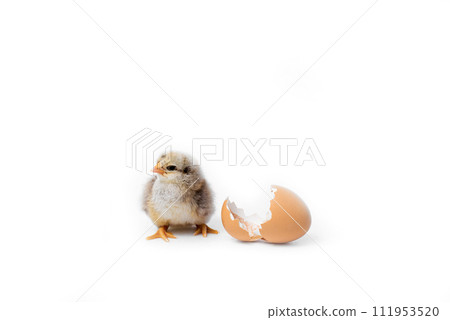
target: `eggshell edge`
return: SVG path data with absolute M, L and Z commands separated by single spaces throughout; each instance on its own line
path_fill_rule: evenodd
M 259 237 L 253 238 L 249 236 L 248 232 L 241 228 L 237 219 L 233 220 L 230 218 L 231 213 L 227 206 L 228 199 L 226 199 L 223 204 L 221 212 L 221 215 L 222 223 L 226 231 L 233 237 L 238 240 L 243 241 L 256 241 L 260 238 Z

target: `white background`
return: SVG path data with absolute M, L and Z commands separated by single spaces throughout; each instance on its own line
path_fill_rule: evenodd
M 367 12 L 373 1 L 78 1 L 4 1 L 0 6 L 0 133 L 1 145 L 0 300 L 9 318 L 113 318 L 168 319 L 177 318 L 266 319 L 267 308 L 334 306 L 370 311 L 373 305 L 440 306 L 442 318 L 448 317 L 450 296 L 449 169 L 450 4 L 446 1 L 379 1 Z M 142 234 L 151 235 L 156 229 L 141 209 L 140 198 L 147 176 L 125 166 L 125 140 L 146 126 L 172 136 L 172 148 L 189 150 L 192 138 L 274 138 L 278 137 L 313 138 L 327 163 L 321 167 L 309 162 L 300 167 L 272 164 L 265 167 L 250 166 L 242 178 L 283 185 L 297 192 L 307 203 L 314 217 L 310 235 L 287 245 L 237 242 L 227 234 L 220 223 L 219 210 L 228 193 L 236 187 L 224 162 L 203 163 L 205 174 L 215 191 L 216 212 L 210 224 L 221 232 L 206 239 L 192 236 L 193 230 L 175 232 L 179 238 L 168 243 L 158 240 L 146 241 Z M 252 125 L 298 78 L 302 77 L 256 124 Z M 197 126 L 180 108 L 196 120 Z M 164 93 L 151 77 L 169 94 Z

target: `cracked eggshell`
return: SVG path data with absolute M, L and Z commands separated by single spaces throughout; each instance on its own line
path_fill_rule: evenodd
M 306 205 L 300 197 L 289 189 L 279 186 L 271 186 L 275 190 L 274 197 L 270 202 L 271 219 L 261 224 L 260 232 L 261 236 L 251 237 L 247 231 L 241 228 L 237 219 L 232 219 L 232 213 L 227 206 L 228 198 L 224 203 L 222 209 L 222 222 L 226 231 L 235 238 L 242 241 L 254 241 L 260 239 L 273 243 L 284 243 L 293 241 L 305 235 L 311 225 L 311 216 L 309 210 Z
M 293 241 L 305 235 L 310 228 L 311 224 L 311 216 L 309 210 L 306 205 L 300 197 L 292 191 L 286 188 L 278 186 L 275 186 L 276 191 L 275 196 L 271 201 L 270 209 L 272 213 L 272 218 L 261 225 L 261 230 L 260 232 L 263 239 L 273 243 L 283 243 Z
M 233 237 L 238 240 L 243 241 L 255 241 L 259 239 L 252 239 L 247 231 L 246 231 L 239 226 L 239 223 L 237 219 L 231 219 L 232 215 L 231 211 L 227 208 L 228 199 L 226 199 L 223 204 L 221 214 L 222 223 L 226 231 Z

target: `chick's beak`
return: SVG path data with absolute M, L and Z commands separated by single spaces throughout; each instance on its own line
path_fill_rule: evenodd
M 155 173 L 157 173 L 163 175 L 164 175 L 165 171 L 161 169 L 160 163 L 158 162 L 155 166 L 152 171 Z

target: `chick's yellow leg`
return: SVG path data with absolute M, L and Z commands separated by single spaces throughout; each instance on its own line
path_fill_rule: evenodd
M 168 242 L 169 241 L 168 238 L 171 238 L 176 239 L 176 238 L 172 233 L 167 231 L 168 227 L 169 226 L 161 226 L 163 227 L 159 227 L 158 231 L 154 234 L 151 236 L 149 236 L 145 239 L 150 240 L 158 238 L 162 238 L 164 241 Z
M 218 231 L 213 229 L 209 227 L 205 224 L 200 224 L 202 225 L 197 225 L 197 228 L 195 232 L 194 231 L 194 236 L 198 235 L 198 234 L 202 233 L 203 237 L 207 237 L 208 232 L 209 233 L 218 234 Z

